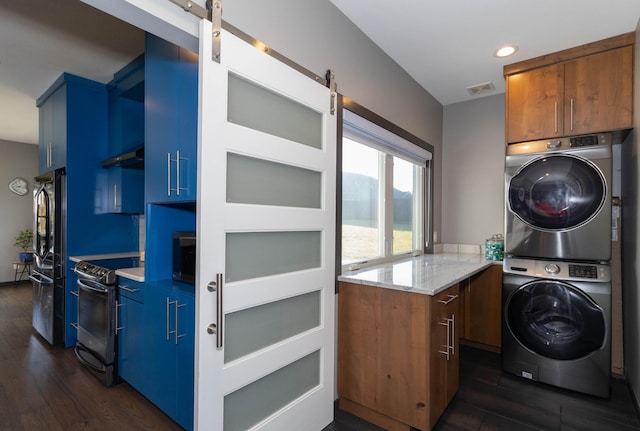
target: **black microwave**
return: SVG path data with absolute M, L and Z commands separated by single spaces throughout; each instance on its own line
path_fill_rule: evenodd
M 192 284 L 195 284 L 196 257 L 196 232 L 181 232 L 173 232 L 172 237 L 172 279 Z

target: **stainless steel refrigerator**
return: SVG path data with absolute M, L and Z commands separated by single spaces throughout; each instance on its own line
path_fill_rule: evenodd
M 38 333 L 51 344 L 58 344 L 64 342 L 64 307 L 65 285 L 65 233 L 64 229 L 66 216 L 66 179 L 64 169 L 60 169 L 35 178 L 34 197 L 34 269 L 31 278 L 33 285 L 33 307 L 32 324 Z

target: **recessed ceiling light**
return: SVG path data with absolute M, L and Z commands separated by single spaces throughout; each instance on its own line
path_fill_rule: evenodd
M 503 47 L 502 47 L 497 50 L 494 55 L 497 57 L 505 57 L 509 56 L 513 54 L 518 50 L 518 46 L 514 45 L 508 45 Z

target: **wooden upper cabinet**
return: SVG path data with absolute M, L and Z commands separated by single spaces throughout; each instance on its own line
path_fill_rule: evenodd
M 625 129 L 632 127 L 633 73 L 633 51 L 634 33 L 629 33 L 556 53 L 505 66 L 504 71 L 506 82 L 506 138 L 508 143 Z
M 561 136 L 563 129 L 562 103 L 564 88 L 564 81 L 563 77 L 564 67 L 560 65 L 552 65 L 508 76 L 506 85 L 507 103 L 507 130 L 509 143 L 539 139 L 545 137 Z
M 569 135 L 590 133 L 629 128 L 632 128 L 633 56 L 633 49 L 630 45 L 625 47 L 582 58 L 565 64 L 565 134 Z

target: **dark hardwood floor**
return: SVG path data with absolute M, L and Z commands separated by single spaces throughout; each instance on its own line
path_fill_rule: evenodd
M 501 372 L 501 355 L 461 345 L 460 386 L 457 394 L 434 428 L 434 431 L 531 431 L 535 430 L 584 431 L 640 431 L 640 421 L 627 386 L 623 380 L 613 379 L 611 399 L 602 399 L 530 381 Z M 323 431 L 380 431 L 380 429 L 349 414 L 338 410 L 333 424 Z
M 12 285 L 0 285 L 0 430 L 20 431 L 61 430 L 181 430 L 178 425 L 125 382 L 109 389 L 105 387 L 78 362 L 72 349 L 52 347 L 31 328 L 31 307 L 32 291 L 30 283 L 21 283 L 17 288 Z
M 23 282 L 17 287 L 11 285 L 0 285 L 0 430 L 30 431 L 51 430 L 181 430 L 178 425 L 126 383 L 108 389 L 79 364 L 72 350 L 49 346 L 31 327 L 31 285 Z M 614 379 L 611 399 L 605 400 L 556 388 L 508 375 L 501 371 L 499 355 L 461 346 L 460 389 L 451 404 L 435 427 L 437 431 L 462 430 L 508 430 L 615 431 L 640 430 L 640 422 L 625 382 Z M 335 419 L 324 431 L 381 431 L 379 428 L 337 409 Z

